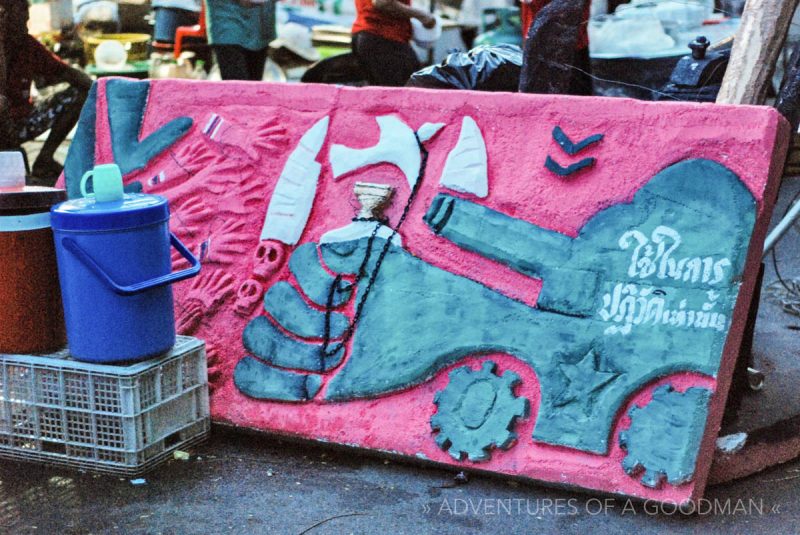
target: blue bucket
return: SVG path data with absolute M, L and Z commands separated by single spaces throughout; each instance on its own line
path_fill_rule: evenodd
M 167 352 L 175 343 L 175 324 L 171 284 L 192 277 L 200 271 L 200 263 L 168 229 L 169 210 L 166 198 L 154 195 L 126 194 L 120 201 L 98 202 L 93 197 L 70 200 L 51 208 L 51 216 L 64 308 L 68 343 L 71 356 L 78 360 L 106 363 L 143 360 Z M 171 273 L 170 245 L 174 247 L 191 263 L 188 269 Z
M 183 9 L 166 7 L 155 7 L 155 20 L 153 38 L 155 42 L 171 43 L 175 43 L 175 34 L 178 27 L 187 26 L 192 26 L 198 24 L 199 18 L 199 13 Z

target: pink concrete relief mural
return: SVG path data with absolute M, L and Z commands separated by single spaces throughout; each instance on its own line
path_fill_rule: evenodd
M 71 155 L 77 172 L 81 158 L 103 163 L 120 160 L 119 139 L 134 137 L 144 159 L 129 162 L 126 185 L 168 197 L 172 211 L 171 228 L 202 260 L 199 278 L 175 287 L 179 331 L 207 340 L 214 419 L 227 424 L 569 486 L 665 501 L 681 501 L 702 496 L 786 147 L 787 127 L 775 111 L 765 108 L 649 103 L 626 100 L 420 90 L 354 89 L 326 86 L 156 81 L 146 84 L 106 79 L 98 83 L 94 118 L 84 113 L 79 137 L 95 146 L 94 155 Z M 108 117 L 108 103 L 132 94 L 146 91 L 139 123 Z M 67 186 L 74 180 L 68 163 Z

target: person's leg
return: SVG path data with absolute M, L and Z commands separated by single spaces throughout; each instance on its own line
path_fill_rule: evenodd
M 64 167 L 54 160 L 55 152 L 76 124 L 87 96 L 85 91 L 71 87 L 50 97 L 36 104 L 33 112 L 21 126 L 19 133 L 20 142 L 33 139 L 49 129 L 50 133 L 43 145 L 31 169 L 32 174 L 46 184 L 54 184 Z
M 465 45 L 467 50 L 473 49 L 474 42 L 479 32 L 479 28 L 475 26 L 462 26 L 460 31 L 462 40 Z
M 395 53 L 390 62 L 390 67 L 395 75 L 392 79 L 392 85 L 399 86 L 404 86 L 415 72 L 421 69 L 422 66 L 416 54 L 410 44 L 406 43 L 403 44 L 395 43 Z
M 221 76 L 223 80 L 249 80 L 249 74 L 246 56 L 247 50 L 242 47 L 235 45 L 213 45 L 213 50 L 215 58 L 219 67 Z
M 414 72 L 419 69 L 420 64 L 410 44 L 391 41 L 367 32 L 360 32 L 354 36 L 353 49 L 371 85 L 390 86 L 403 86 Z
M 368 54 L 365 53 L 366 46 L 363 42 L 364 36 L 364 32 L 355 33 L 351 38 L 351 50 L 357 61 L 361 69 L 369 84 L 373 85 L 373 76 L 370 67 Z
M 154 9 L 155 15 L 155 21 L 153 33 L 153 37 L 154 41 L 166 43 L 175 43 L 175 32 L 178 27 L 194 25 L 198 23 L 199 13 L 193 12 L 185 9 L 165 7 L 157 7 Z
M 0 94 L 0 151 L 4 151 L 17 150 L 19 143 L 18 145 L 16 130 L 11 123 L 13 122 L 8 119 L 10 112 L 10 107 L 8 99 L 4 95 Z
M 263 49 L 254 51 L 248 50 L 247 53 L 247 64 L 249 76 L 249 80 L 256 81 L 262 81 L 266 62 L 268 50 L 269 49 L 265 48 Z

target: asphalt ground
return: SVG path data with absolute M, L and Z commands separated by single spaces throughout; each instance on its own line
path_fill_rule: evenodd
M 715 533 L 784 534 L 800 532 L 800 461 L 784 465 L 744 480 L 711 488 L 693 515 L 651 503 L 608 498 L 484 476 L 471 476 L 466 484 L 456 485 L 452 472 L 312 445 L 300 446 L 267 437 L 216 428 L 210 441 L 193 449 L 189 461 L 173 460 L 144 476 L 144 484 L 134 485 L 130 479 L 10 462 L 0 462 L 0 523 L 8 534 L 77 534 L 100 533 L 150 534 L 386 534 L 529 534 Z

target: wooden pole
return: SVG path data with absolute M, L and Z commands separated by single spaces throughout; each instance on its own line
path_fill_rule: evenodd
M 5 48 L 6 22 L 6 9 L 0 4 L 0 97 L 4 96 L 6 91 L 6 69 L 7 65 L 6 61 Z
M 795 10 L 800 0 L 748 0 L 742 16 L 741 25 L 736 35 L 730 61 L 717 100 L 718 104 L 763 104 L 770 78 L 782 47 Z
M 435 58 L 434 54 L 436 46 L 435 45 L 428 50 L 427 63 L 428 65 L 432 65 L 434 62 L 434 58 Z M 429 9 L 431 16 L 433 16 L 436 8 L 436 0 L 430 0 L 429 5 Z

